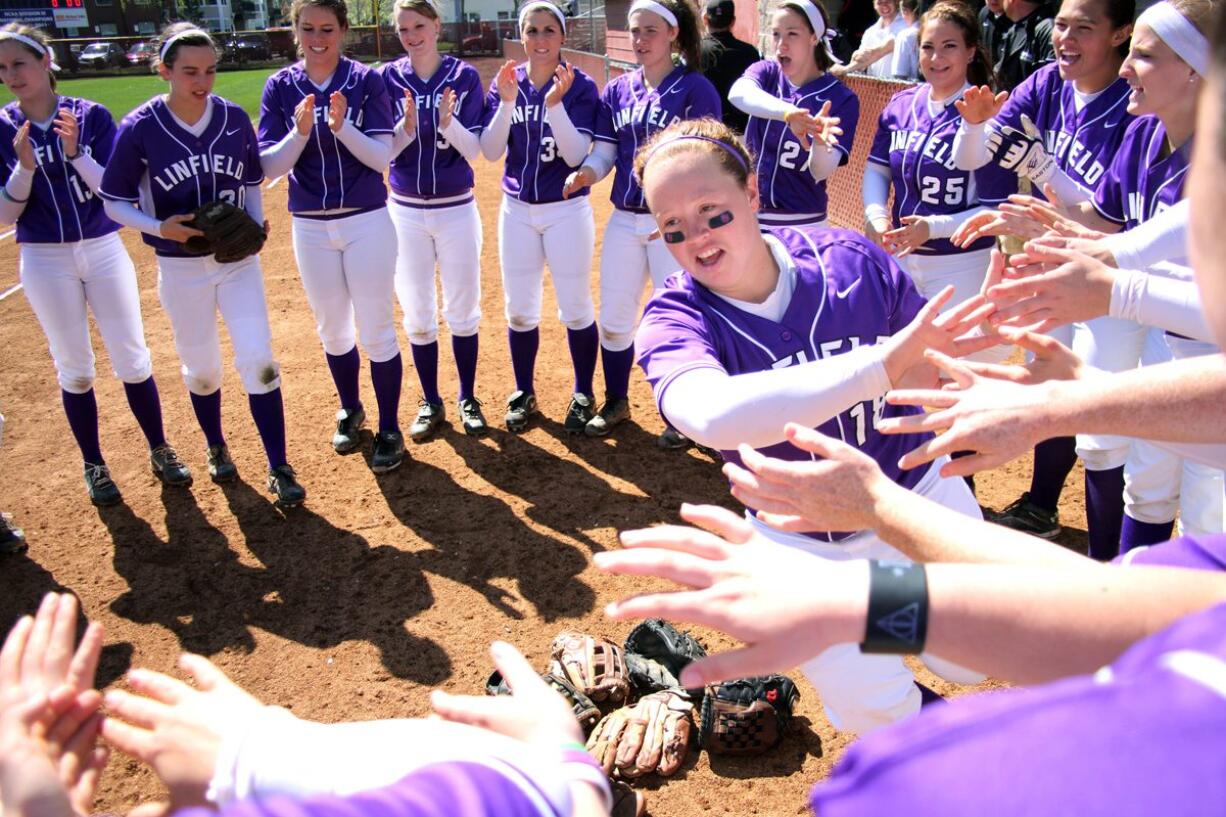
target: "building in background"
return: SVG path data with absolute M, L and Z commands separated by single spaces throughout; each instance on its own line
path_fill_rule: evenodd
M 153 35 L 162 25 L 176 17 L 175 0 L 0 0 L 0 23 L 21 22 L 38 27 L 54 37 L 62 38 Z

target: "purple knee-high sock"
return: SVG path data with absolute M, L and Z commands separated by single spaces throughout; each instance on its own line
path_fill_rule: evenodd
M 473 398 L 475 391 L 475 379 L 477 366 L 479 346 L 479 335 L 475 333 L 467 336 L 452 336 L 452 349 L 456 364 L 459 381 L 459 399 L 464 400 Z
M 1099 561 L 1108 561 L 1120 553 L 1121 530 L 1124 513 L 1124 467 L 1120 467 L 1101 471 L 1085 470 L 1086 505 L 1090 556 Z
M 399 431 L 398 413 L 403 375 L 402 355 L 398 352 L 393 358 L 382 362 L 370 361 L 370 374 L 379 411 L 379 432 Z
M 138 383 L 124 383 L 125 394 L 131 410 L 143 432 L 151 449 L 158 447 L 166 443 L 163 425 L 159 394 L 153 375 Z
M 508 329 L 508 336 L 514 376 L 517 390 L 527 393 L 534 393 L 534 372 L 535 362 L 539 346 L 539 328 L 534 328 L 526 331 L 519 331 L 512 329 Z
M 97 464 L 104 463 L 100 450 L 98 427 L 98 413 L 95 393 L 92 388 L 87 391 L 79 394 L 61 390 L 62 401 L 70 428 L 82 454 L 83 460 L 88 463 Z
M 209 447 L 224 445 L 225 441 L 222 431 L 221 404 L 221 389 L 219 388 L 210 395 L 201 396 L 194 393 L 189 393 L 194 412 Z
M 282 393 L 280 387 L 264 394 L 248 394 L 249 407 L 267 456 L 270 470 L 287 464 L 285 423 Z
M 438 387 L 438 365 L 439 349 L 437 341 L 426 344 L 410 344 L 412 360 L 417 371 L 424 398 L 429 403 L 438 404 L 442 402 Z
M 1172 538 L 1174 527 L 1174 521 L 1162 523 L 1149 523 L 1136 520 L 1125 513 L 1121 530 L 1120 553 L 1124 553 L 1134 548 L 1166 542 Z
M 362 407 L 359 393 L 360 357 L 356 346 L 349 351 L 341 355 L 326 354 L 327 362 L 330 369 L 342 408 L 353 412 Z
M 629 381 L 634 360 L 634 347 L 632 346 L 620 351 L 612 351 L 602 345 L 600 351 L 605 382 L 606 399 L 622 399 L 628 396 Z
M 1075 437 L 1059 437 L 1043 441 L 1034 447 L 1034 464 L 1030 492 L 1030 501 L 1046 510 L 1054 512 L 1057 508 L 1060 496 L 1066 479 L 1076 463 Z
M 593 379 L 597 361 L 599 344 L 599 334 L 595 322 L 587 327 L 577 330 L 567 329 L 567 338 L 574 371 L 574 392 L 589 395 L 593 394 Z

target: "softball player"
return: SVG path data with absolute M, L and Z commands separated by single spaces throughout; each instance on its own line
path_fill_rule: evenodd
M 4 187 L 0 207 L 0 223 L 16 224 L 20 253 L 20 281 L 46 335 L 57 372 L 67 421 L 84 459 L 84 474 L 89 497 L 95 505 L 113 505 L 122 499 L 100 451 L 97 407 L 94 389 L 95 360 L 90 340 L 87 309 L 93 312 L 117 377 L 123 381 L 128 403 L 150 447 L 151 469 L 169 485 L 190 485 L 191 473 L 165 439 L 158 391 L 144 337 L 135 270 L 118 235 L 119 225 L 107 217 L 96 192 L 115 140 L 115 124 L 106 108 L 82 99 L 56 96 L 50 48 L 43 33 L 15 22 L 0 28 L 0 78 L 16 98 L 0 112 L 0 161 Z
M 504 194 L 499 215 L 499 249 L 510 349 L 516 389 L 508 399 L 505 419 L 508 430 L 522 433 L 538 410 L 534 386 L 534 370 L 539 341 L 543 267 L 548 262 L 558 302 L 560 321 L 565 325 L 574 372 L 574 391 L 563 426 L 568 433 L 582 433 L 595 414 L 592 384 L 599 341 L 589 283 L 595 229 L 586 187 L 564 197 L 566 177 L 586 158 L 596 123 L 599 95 L 595 83 L 580 70 L 560 60 L 565 34 L 565 17 L 559 7 L 545 0 L 532 0 L 520 9 L 518 21 L 529 62 L 518 66 L 511 62 L 504 64 L 489 89 L 481 145 L 483 154 L 492 162 L 507 152 L 502 186 Z
M 208 471 L 214 482 L 230 482 L 238 477 L 222 432 L 221 407 L 222 358 L 216 322 L 218 310 L 226 323 L 235 352 L 235 364 L 248 395 L 249 406 L 268 459 L 268 486 L 281 505 L 298 505 L 306 496 L 286 458 L 285 426 L 279 367 L 273 356 L 261 268 L 256 255 L 235 263 L 220 263 L 212 256 L 191 256 L 180 243 L 199 232 L 188 225 L 196 208 L 219 199 L 244 208 L 257 223 L 264 222 L 259 184 L 263 181 L 254 129 L 241 107 L 212 93 L 217 61 L 216 47 L 207 33 L 187 22 L 168 26 L 160 41 L 156 70 L 169 84 L 169 93 L 155 97 L 123 118 L 99 191 L 110 217 L 139 231 L 157 255 L 159 298 L 170 319 L 192 405 L 207 442 Z
M 261 104 L 259 138 L 264 174 L 275 177 L 289 173 L 289 201 L 295 257 L 341 404 L 332 445 L 339 454 L 358 449 L 365 412 L 359 393 L 360 357 L 356 345 L 355 328 L 370 361 L 370 373 L 380 417 L 370 467 L 378 474 L 396 469 L 404 459 L 404 443 L 397 417 L 403 373 L 394 319 L 395 234 L 386 205 L 387 192 L 382 176 L 391 158 L 393 122 L 386 86 L 376 71 L 341 55 L 348 24 L 345 0 L 293 0 L 291 18 L 303 60 L 272 75 L 266 83 Z
M 381 69 L 399 120 L 394 136 L 390 177 L 392 191 L 390 211 L 398 239 L 395 287 L 404 315 L 404 325 L 424 395 L 409 433 L 415 443 L 429 439 L 446 417 L 438 385 L 437 306 L 435 268 L 437 263 L 443 289 L 443 312 L 451 332 L 453 352 L 459 376 L 459 413 L 464 431 L 470 435 L 483 435 L 488 428 L 474 391 L 480 318 L 482 226 L 472 190 L 474 178 L 470 162 L 480 154 L 479 134 L 484 112 L 484 93 L 477 70 L 449 55 L 441 56 L 436 48 L 442 20 L 433 0 L 397 0 L 393 21 L 407 55 Z
M 635 161 L 654 217 L 682 271 L 648 301 L 636 339 L 636 351 L 662 415 L 700 444 L 719 449 L 728 462 L 740 462 L 739 443 L 788 460 L 809 457 L 784 440 L 783 427 L 789 420 L 818 428 L 868 452 L 894 481 L 977 519 L 978 506 L 962 479 L 943 479 L 935 467 L 918 474 L 899 470 L 898 458 L 919 441 L 899 442 L 874 430 L 878 419 L 915 410 L 884 405 L 884 394 L 906 369 L 934 383 L 934 373 L 913 368 L 927 346 L 950 349 L 955 335 L 971 325 L 973 301 L 937 319 L 937 308 L 951 293 L 928 305 L 889 256 L 860 235 L 841 230 L 807 231 L 786 226 L 760 230 L 755 214 L 757 194 L 748 154 L 728 128 L 710 119 L 682 123 L 660 133 Z M 922 693 L 898 657 L 862 656 L 854 645 L 829 649 L 801 668 L 816 687 L 835 727 L 861 733 L 918 711 Z M 833 559 L 904 558 L 870 531 L 787 534 L 758 524 L 764 535 L 775 541 Z M 940 661 L 942 671 L 965 683 L 973 677 Z M 982 348 L 981 337 L 970 348 Z
M 1014 90 L 1002 105 L 987 89 L 969 89 L 963 101 L 963 118 L 955 143 L 955 161 L 960 168 L 975 169 L 991 162 L 986 129 L 1023 128 L 1022 115 L 1029 118 L 1041 134 L 1051 159 L 1026 170 L 1036 190 L 1050 183 L 1062 203 L 1073 204 L 1092 197 L 1134 117 L 1128 111 L 1129 84 L 1118 75 L 1127 47 L 1134 11 L 1133 0 L 1065 0 L 1054 19 L 1052 38 L 1056 62 L 1038 70 Z M 1084 460 L 1089 533 L 1096 553 L 1114 555 L 1119 524 L 1122 471 L 1129 441 L 1101 434 L 1050 439 L 1036 446 L 1030 489 L 997 516 L 998 523 L 1048 539 L 1059 534 L 1057 507 L 1062 488 L 1079 455 Z M 1097 368 L 1119 372 L 1137 365 L 1146 329 L 1133 321 L 1104 317 L 1081 324 L 1067 325 L 1049 333 Z
M 771 32 L 776 58 L 755 63 L 730 89 L 729 101 L 750 115 L 745 137 L 755 161 L 761 207 L 760 222 L 766 225 L 827 227 L 828 198 L 826 180 L 836 168 L 848 162 L 859 118 L 859 99 L 834 75 L 826 73 L 835 62 L 826 42 L 830 34 L 823 9 L 809 0 L 795 0 L 779 4 L 772 17 Z M 837 117 L 843 134 L 833 145 L 804 133 L 802 123 L 818 115 Z M 792 131 L 795 122 L 803 138 Z
M 930 299 L 946 286 L 953 285 L 955 304 L 980 292 L 988 265 L 993 239 L 984 237 L 964 249 L 949 240 L 958 225 L 981 209 L 981 205 L 999 203 L 1016 189 L 1015 175 L 992 164 L 971 172 L 956 169 L 952 160 L 953 139 L 962 117 L 955 104 L 970 82 L 986 85 L 991 75 L 986 56 L 979 45 L 979 26 L 970 10 L 960 3 L 940 2 L 922 16 L 920 24 L 920 65 L 927 82 L 898 92 L 883 109 L 869 155 L 863 188 L 867 235 L 896 257 L 921 294 Z M 1008 356 L 1009 347 L 999 346 L 975 356 L 980 359 L 999 361 Z M 892 212 L 885 207 L 893 187 Z
M 601 354 L 606 386 L 605 403 L 583 430 L 590 436 L 602 436 L 630 416 L 628 389 L 633 359 L 633 341 L 644 286 L 649 280 L 654 291 L 677 266 L 659 237 L 632 172 L 635 152 L 654 132 L 678 120 L 721 115 L 720 96 L 710 81 L 698 72 L 700 41 L 696 15 L 686 0 L 634 0 L 628 15 L 629 30 L 639 68 L 608 82 L 601 95 L 593 152 L 567 180 L 563 195 L 589 187 L 616 168 L 611 198 L 614 208 L 604 232 L 600 269 L 600 321 Z M 689 442 L 670 428 L 662 434 L 658 444 L 666 448 L 687 446 Z M 686 60 L 681 65 L 673 65 L 673 51 L 679 51 Z

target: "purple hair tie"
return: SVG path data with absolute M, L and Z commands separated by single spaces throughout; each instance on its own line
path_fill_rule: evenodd
M 678 142 L 696 140 L 714 144 L 732 156 L 748 175 L 749 169 L 747 162 L 735 148 L 726 142 L 710 137 L 693 134 L 684 134 L 663 140 L 654 147 L 648 154 L 643 164 L 644 169 L 655 153 L 665 146 Z

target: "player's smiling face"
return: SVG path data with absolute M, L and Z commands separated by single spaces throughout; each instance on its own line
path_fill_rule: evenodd
M 1200 83 L 1196 81 L 1196 74 L 1149 26 L 1142 22 L 1137 25 L 1133 33 L 1130 52 L 1120 68 L 1120 74 L 1132 88 L 1127 109 L 1129 113 L 1138 116 L 1150 114 L 1160 115 L 1165 112 L 1194 102 Z
M 629 17 L 629 31 L 636 62 L 646 68 L 662 66 L 666 62 L 671 63 L 672 45 L 677 36 L 677 30 L 668 24 L 664 18 L 652 11 L 638 10 Z
M 1221 180 L 1226 176 L 1226 159 L 1223 155 L 1226 142 L 1222 119 L 1226 112 L 1222 97 L 1226 89 L 1226 78 L 1219 74 L 1208 82 L 1198 106 L 1197 130 L 1199 137 L 1194 141 L 1192 165 L 1187 175 L 1187 193 L 1191 201 L 1189 225 L 1191 259 L 1206 317 L 1219 346 L 1226 346 L 1226 232 L 1222 231 L 1220 214 L 1226 204 Z
M 786 76 L 796 85 L 795 79 L 806 77 L 816 69 L 814 52 L 818 39 L 810 27 L 808 22 L 799 11 L 789 8 L 782 8 L 775 12 L 772 18 L 771 36 L 775 51 L 775 58 Z
M 560 62 L 561 52 L 564 39 L 560 23 L 556 15 L 542 8 L 529 14 L 521 31 L 522 39 L 525 45 L 530 63 L 538 64 L 556 64 Z
M 7 87 L 19 101 L 38 99 L 51 93 L 49 69 L 46 58 L 38 58 L 26 47 L 15 41 L 0 41 L 0 82 Z
M 751 176 L 745 188 L 716 161 L 709 150 L 698 148 L 663 157 L 648 164 L 645 174 L 644 193 L 661 234 L 681 233 L 682 239 L 666 244 L 679 265 L 710 290 L 729 297 L 750 301 L 761 288 L 759 277 L 749 260 L 754 257 L 753 251 L 762 241 L 756 216 L 758 207 L 756 179 Z M 726 212 L 732 219 L 719 226 L 713 226 L 713 218 L 718 223 Z
M 169 94 L 172 104 L 177 103 L 185 104 L 189 106 L 202 105 L 212 91 L 216 75 L 217 59 L 215 50 L 208 46 L 181 45 L 174 48 L 173 64 L 169 66 L 163 64 L 159 66 L 159 72 L 170 84 Z
M 402 9 L 396 16 L 397 31 L 402 46 L 410 56 L 422 56 L 437 51 L 437 45 L 440 29 L 440 22 L 410 9 Z
M 966 83 L 968 67 L 974 56 L 974 50 L 968 47 L 962 29 L 948 20 L 936 19 L 924 25 L 920 31 L 919 62 L 921 71 L 925 79 L 931 86 L 935 99 L 947 99 Z
M 1106 13 L 1104 0 L 1065 0 L 1053 22 L 1052 42 L 1061 79 L 1075 82 L 1090 80 L 1087 87 L 1077 87 L 1084 92 L 1093 93 L 1107 86 L 1115 79 L 1121 59 L 1116 49 L 1127 40 L 1132 26 L 1115 28 Z
M 340 24 L 334 12 L 324 7 L 309 5 L 301 9 L 295 31 L 296 38 L 302 49 L 307 64 L 323 66 L 339 62 L 345 30 Z

